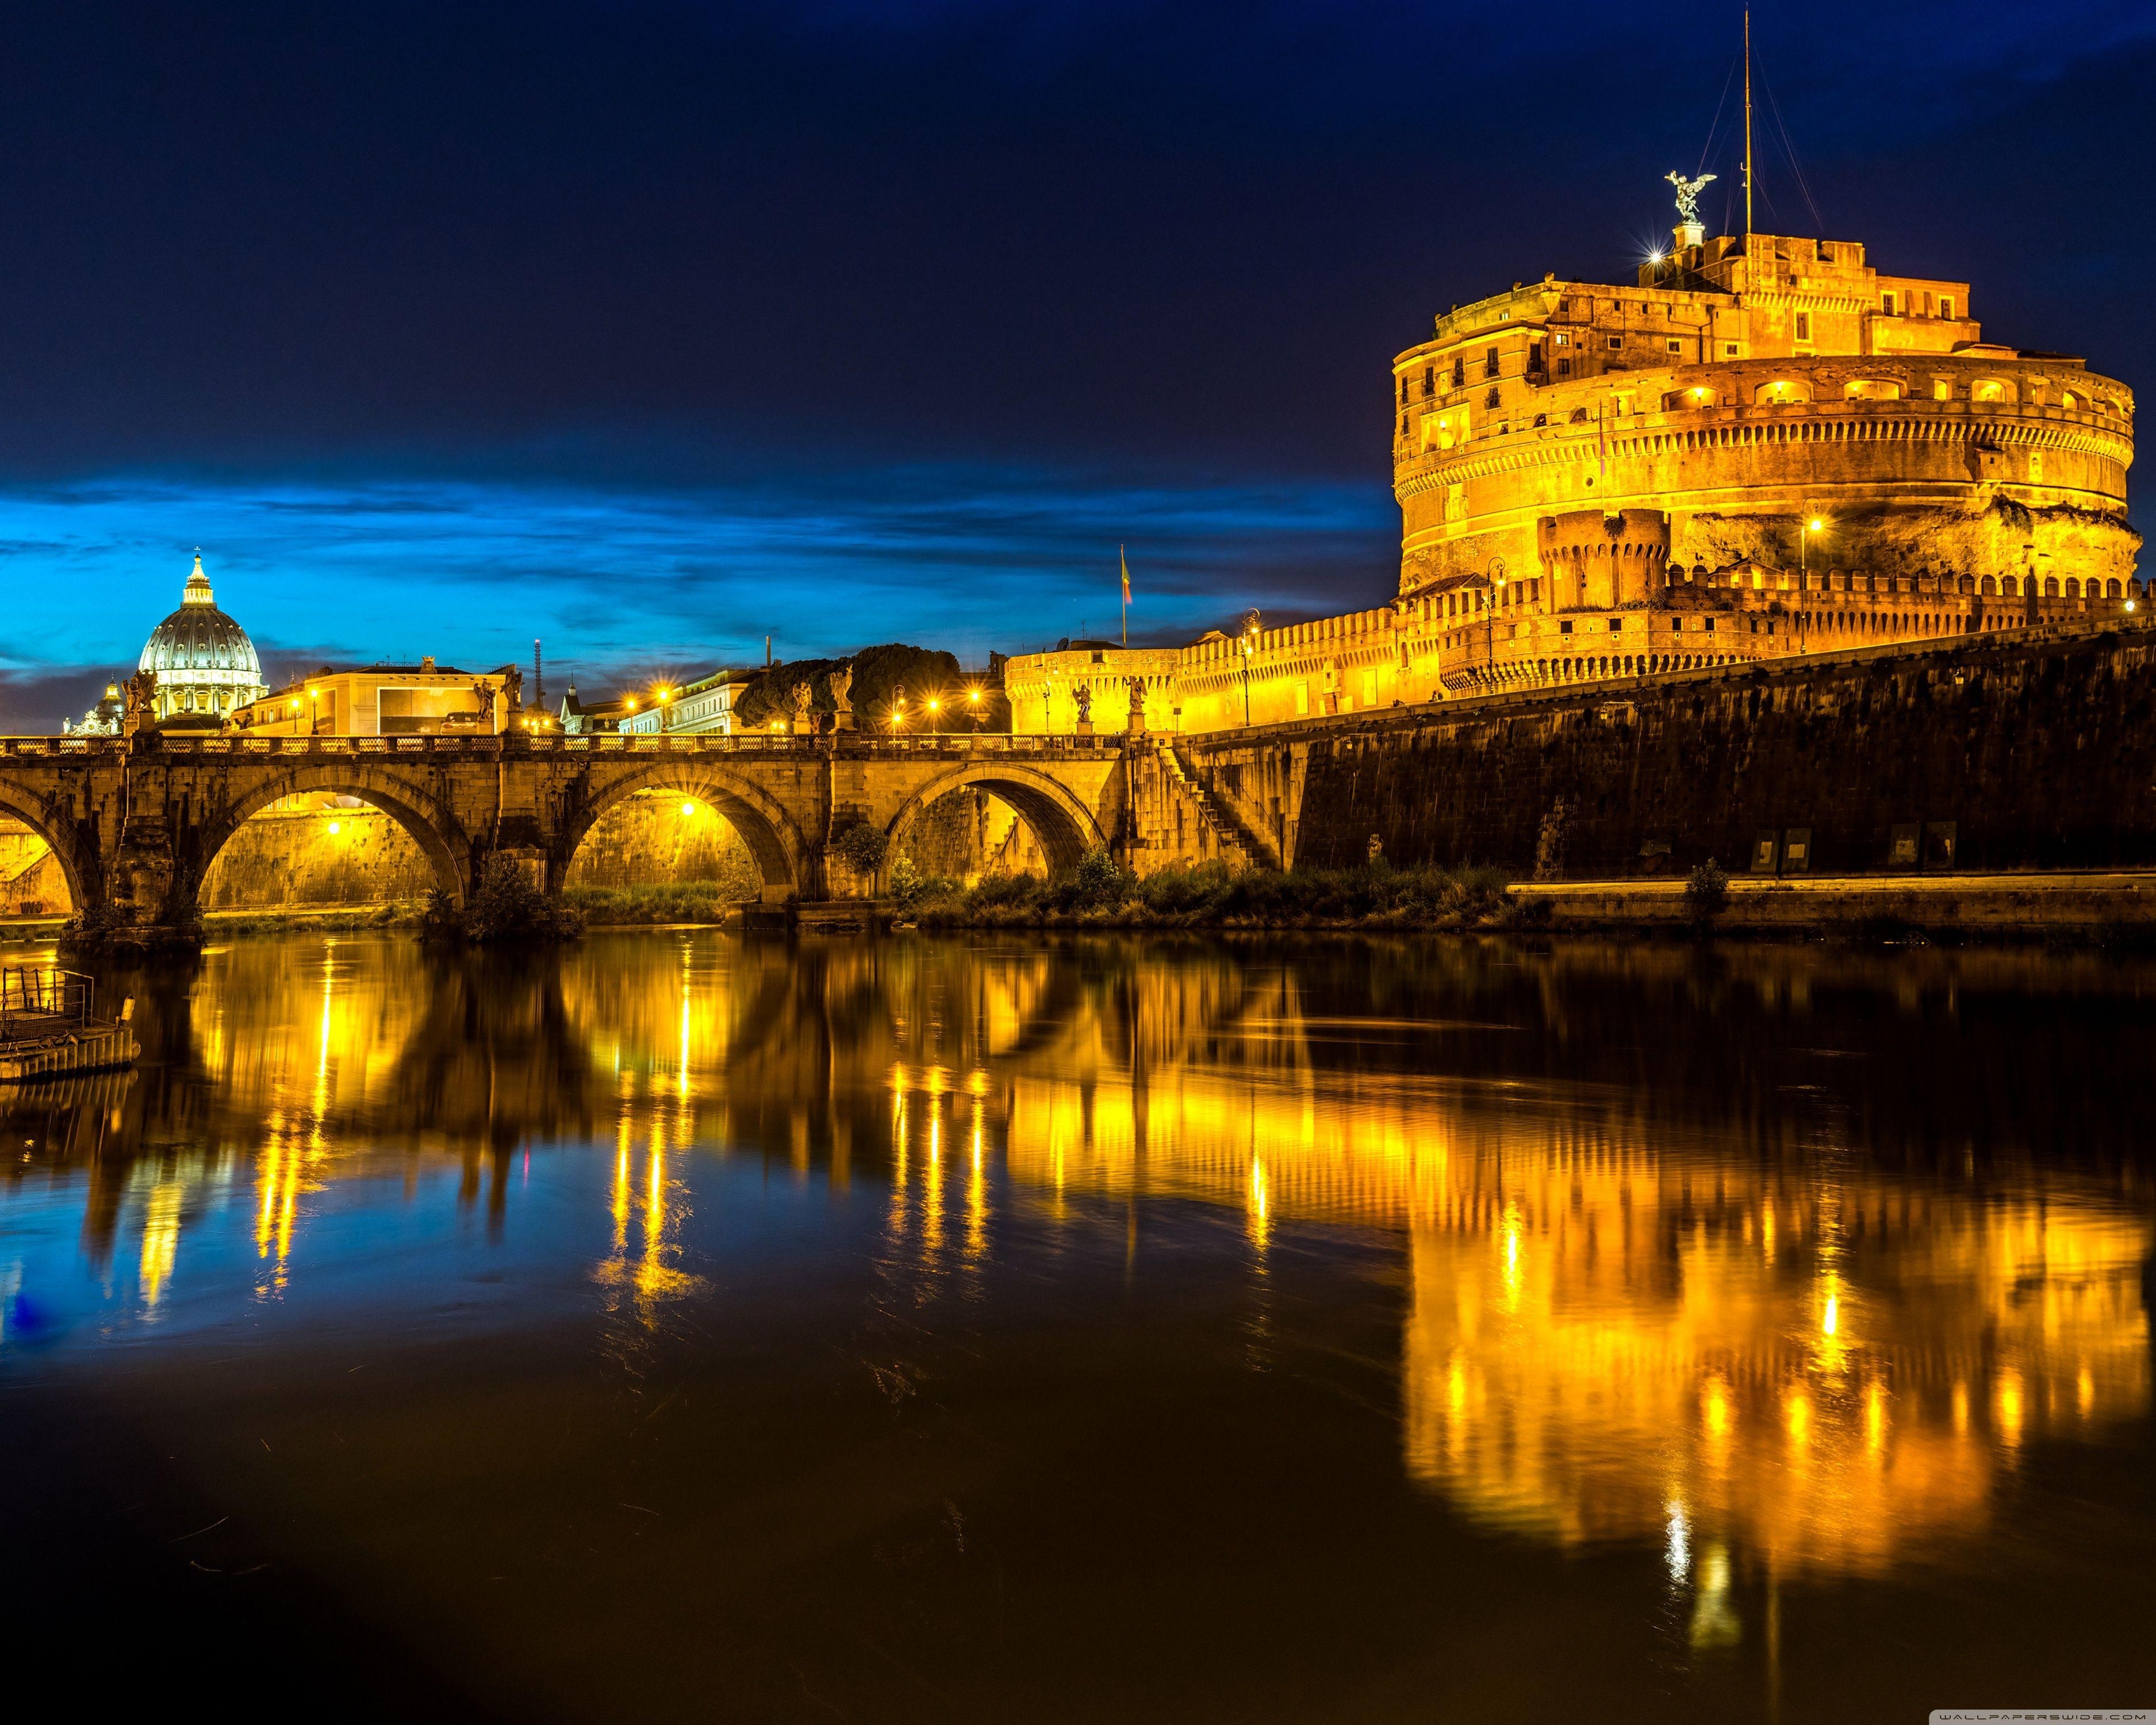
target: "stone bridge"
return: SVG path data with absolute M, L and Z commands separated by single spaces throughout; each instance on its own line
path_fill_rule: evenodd
M 886 739 L 863 736 L 603 737 L 184 737 L 148 732 L 128 737 L 0 737 L 0 812 L 22 821 L 51 845 L 78 908 L 110 906 L 144 928 L 190 922 L 208 867 L 244 821 L 280 798 L 315 792 L 351 795 L 392 815 L 418 844 L 442 890 L 460 902 L 490 855 L 515 856 L 557 892 L 582 839 L 608 809 L 639 791 L 661 790 L 696 798 L 724 814 L 755 857 L 767 904 L 874 896 L 880 883 L 851 870 L 831 847 L 833 839 L 860 821 L 881 829 L 900 850 L 921 811 L 951 791 L 978 788 L 1006 803 L 1032 829 L 1051 865 L 1063 868 L 1122 833 L 1133 768 L 1122 737 L 978 736 Z

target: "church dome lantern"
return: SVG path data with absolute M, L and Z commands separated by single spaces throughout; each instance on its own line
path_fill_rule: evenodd
M 174 719 L 218 721 L 234 711 L 262 697 L 267 692 L 254 644 L 240 625 L 216 605 L 213 589 L 198 552 L 178 607 L 152 631 L 140 658 L 139 670 L 155 675 L 154 712 L 158 723 Z

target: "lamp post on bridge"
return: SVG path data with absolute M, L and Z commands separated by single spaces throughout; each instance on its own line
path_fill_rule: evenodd
M 1486 683 L 1494 688 L 1494 626 L 1495 618 L 1507 578 L 1507 566 L 1502 557 L 1493 557 L 1486 574 L 1491 583 L 1491 596 L 1486 622 Z
M 1239 642 L 1242 660 L 1242 678 L 1245 727 L 1251 723 L 1250 682 L 1255 649 L 1260 631 L 1260 613 L 1253 608 L 1245 614 L 1244 626 Z

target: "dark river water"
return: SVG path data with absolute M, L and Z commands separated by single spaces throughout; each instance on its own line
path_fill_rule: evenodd
M 2151 1420 L 2153 970 L 2071 955 L 1412 942 L 903 938 L 783 944 L 663 932 L 600 937 L 544 958 L 438 957 L 395 937 L 247 941 L 107 988 L 137 994 L 146 1058 L 133 1074 L 0 1093 L 0 1518 L 10 1644 L 85 1717 L 200 1703 L 300 1717 L 935 1720 L 1921 1721 L 1936 1707 L 2156 1705 L 2156 1449 Z

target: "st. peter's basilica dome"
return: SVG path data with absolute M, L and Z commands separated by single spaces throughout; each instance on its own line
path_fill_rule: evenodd
M 244 629 L 214 604 L 212 589 L 198 553 L 179 607 L 154 629 L 140 658 L 140 670 L 156 674 L 155 714 L 157 720 L 195 714 L 215 720 L 267 693 L 254 649 Z

